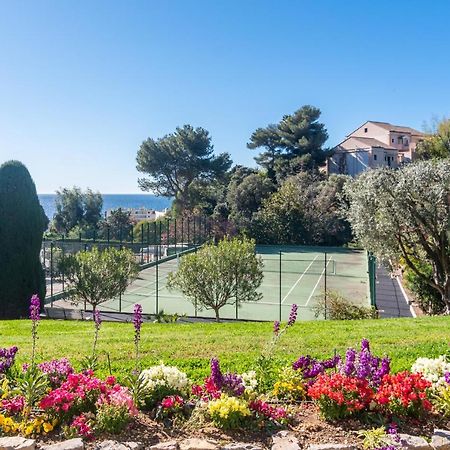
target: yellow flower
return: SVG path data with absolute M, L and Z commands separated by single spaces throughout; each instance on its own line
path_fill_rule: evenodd
M 43 427 L 45 433 L 51 432 L 54 428 L 53 424 L 52 424 L 48 422 L 44 422 Z

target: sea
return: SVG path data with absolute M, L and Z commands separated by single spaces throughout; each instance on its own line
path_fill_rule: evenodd
M 103 215 L 107 210 L 121 208 L 140 208 L 142 207 L 159 211 L 163 211 L 165 209 L 170 207 L 173 200 L 149 194 L 102 194 L 103 202 Z M 38 194 L 39 200 L 48 218 L 52 219 L 56 211 L 55 198 L 56 200 L 56 194 Z

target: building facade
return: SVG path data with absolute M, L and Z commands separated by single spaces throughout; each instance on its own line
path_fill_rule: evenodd
M 417 144 L 425 137 L 424 133 L 409 127 L 393 125 L 385 122 L 367 121 L 349 135 L 339 144 L 334 149 L 334 154 L 327 160 L 327 170 L 330 174 L 335 173 L 356 176 L 365 170 L 382 167 L 398 168 L 401 164 L 414 160 L 414 154 Z

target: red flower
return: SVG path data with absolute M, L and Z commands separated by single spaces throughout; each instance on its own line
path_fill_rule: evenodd
M 427 411 L 431 410 L 432 406 L 428 398 L 428 389 L 432 384 L 426 380 L 421 373 L 412 373 L 405 371 L 394 375 L 385 375 L 377 393 L 375 399 L 381 410 L 386 413 L 408 416 L 417 416 Z

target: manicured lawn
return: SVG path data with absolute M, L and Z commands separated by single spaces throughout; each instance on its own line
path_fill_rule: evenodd
M 371 341 L 373 351 L 380 356 L 386 354 L 392 358 L 393 371 L 408 369 L 418 356 L 435 357 L 448 351 L 450 339 L 450 317 L 428 317 L 416 319 L 396 319 L 369 321 L 335 322 L 298 322 L 281 340 L 276 352 L 278 357 L 290 363 L 303 353 L 319 357 L 330 357 L 335 350 L 342 352 L 349 346 L 357 346 L 360 340 L 365 337 Z M 198 381 L 208 373 L 209 359 L 213 356 L 219 357 L 225 369 L 240 371 L 249 370 L 262 349 L 271 337 L 272 327 L 271 323 L 199 323 L 195 324 L 144 324 L 142 330 L 142 368 L 147 367 L 162 360 L 167 364 L 176 365 Z M 93 322 L 59 321 L 47 320 L 39 323 L 39 339 L 37 345 L 38 361 L 67 356 L 78 368 L 82 357 L 90 353 L 93 335 Z M 99 341 L 99 351 L 109 353 L 113 375 L 125 374 L 134 367 L 133 324 L 102 323 Z M 0 347 L 15 345 L 19 346 L 18 363 L 26 362 L 31 350 L 30 321 L 0 321 Z M 106 374 L 108 370 L 107 357 L 101 356 L 99 374 Z

